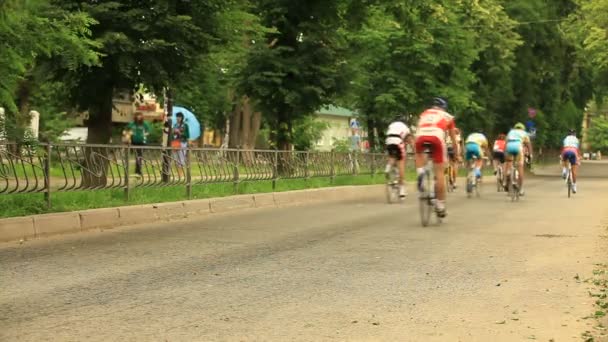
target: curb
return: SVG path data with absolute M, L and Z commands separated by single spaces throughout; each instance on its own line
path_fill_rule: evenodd
M 353 200 L 357 199 L 384 196 L 384 185 L 368 185 L 364 186 L 347 186 L 323 188 L 285 192 L 252 194 L 197 200 L 96 209 L 62 213 L 55 213 L 22 217 L 0 219 L 0 242 L 6 242 L 22 240 L 43 238 L 47 236 L 79 232 L 96 229 L 110 229 L 139 224 L 202 217 L 219 213 L 225 213 L 258 208 L 277 208 L 319 202 Z

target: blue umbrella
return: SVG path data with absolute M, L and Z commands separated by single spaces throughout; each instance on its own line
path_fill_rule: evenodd
M 196 116 L 192 112 L 185 108 L 177 106 L 174 106 L 172 116 L 172 124 L 175 124 L 176 120 L 176 113 L 181 112 L 184 116 L 184 122 L 188 125 L 189 131 L 190 140 L 194 140 L 198 139 L 201 135 L 201 126 Z

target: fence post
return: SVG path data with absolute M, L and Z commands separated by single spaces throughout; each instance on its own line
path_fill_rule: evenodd
M 305 171 L 304 175 L 306 180 L 308 181 L 310 179 L 309 164 L 309 160 L 310 152 L 308 151 L 306 151 L 304 157 L 305 158 L 304 163 Z
M 236 158 L 233 173 L 234 190 L 234 194 L 238 194 L 239 174 L 240 154 L 240 147 L 237 147 L 236 152 Z
M 52 205 L 51 198 L 51 179 L 50 175 L 51 167 L 51 159 L 52 147 L 49 142 L 46 146 L 46 155 L 44 168 L 45 178 L 45 193 L 44 195 L 47 209 L 50 209 Z
M 130 161 L 131 149 L 131 145 L 128 145 L 126 149 L 126 153 L 124 157 L 123 156 L 123 160 L 125 171 L 125 186 L 124 191 L 125 201 L 129 202 L 130 196 Z M 136 162 L 137 164 L 137 159 Z
M 273 193 L 276 189 L 276 184 L 278 180 L 278 151 L 275 150 L 273 153 L 273 172 L 272 189 Z
M 330 183 L 333 184 L 335 179 L 335 150 L 332 149 L 330 156 Z
M 186 146 L 186 183 L 187 181 L 186 188 L 186 195 L 188 200 L 192 200 L 192 185 L 191 164 L 191 151 L 190 146 Z
M 373 179 L 374 177 L 376 172 L 375 159 L 376 156 L 375 153 L 370 153 L 371 155 L 371 175 Z

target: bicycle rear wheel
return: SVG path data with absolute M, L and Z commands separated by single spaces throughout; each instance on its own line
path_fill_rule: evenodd
M 393 167 L 389 173 L 387 178 L 386 189 L 386 193 L 387 201 L 389 204 L 394 203 L 397 201 L 399 195 L 398 192 L 399 191 L 397 179 L 398 179 L 398 175 L 395 168 Z
M 500 167 L 497 169 L 496 180 L 497 188 L 497 192 L 501 192 L 503 189 L 502 173 L 502 169 Z
M 509 196 L 512 202 L 514 202 L 518 196 L 517 181 L 517 177 L 516 172 L 513 168 L 510 175 L 508 178 L 508 186 Z
M 419 206 L 421 222 L 424 227 L 428 226 L 430 220 L 431 212 L 433 208 L 431 194 L 431 176 L 428 170 L 424 172 L 422 185 L 424 186 L 424 191 L 420 193 L 419 202 Z

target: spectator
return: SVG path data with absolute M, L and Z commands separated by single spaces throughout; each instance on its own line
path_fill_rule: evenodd
M 144 121 L 143 113 L 137 111 L 134 115 L 134 121 L 128 124 L 126 128 L 122 131 L 123 137 L 123 142 L 135 146 L 143 146 L 147 145 L 147 138 L 151 130 L 150 124 Z M 142 176 L 143 153 L 143 149 L 139 148 L 134 149 L 136 156 L 136 163 L 135 174 Z
M 183 168 L 186 162 L 186 148 L 188 147 L 189 135 L 189 129 L 188 125 L 184 120 L 184 115 L 181 111 L 176 114 L 176 121 L 173 127 L 173 135 L 171 145 L 174 150 L 174 158 L 177 164 L 178 170 L 178 175 L 183 178 Z

